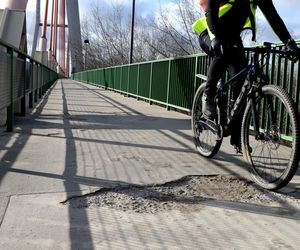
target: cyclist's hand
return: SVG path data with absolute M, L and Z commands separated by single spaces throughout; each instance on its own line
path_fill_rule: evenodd
M 295 61 L 300 60 L 300 49 L 297 45 L 295 41 L 293 39 L 289 39 L 286 45 L 286 50 L 291 53 L 292 60 Z
M 223 45 L 221 40 L 217 38 L 214 38 L 211 42 L 211 46 L 216 56 L 219 56 L 224 54 Z

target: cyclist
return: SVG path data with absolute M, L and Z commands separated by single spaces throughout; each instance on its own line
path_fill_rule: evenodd
M 207 81 L 202 101 L 202 109 L 204 116 L 208 119 L 213 120 L 216 114 L 216 108 L 214 100 L 217 83 L 221 78 L 227 69 L 230 78 L 241 70 L 246 67 L 247 61 L 244 53 L 242 49 L 243 45 L 241 37 L 241 32 L 248 28 L 252 30 L 252 40 L 255 41 L 256 30 L 255 29 L 255 11 L 257 6 L 259 7 L 274 31 L 279 38 L 288 48 L 299 56 L 300 51 L 295 42 L 292 38 L 285 25 L 275 8 L 272 0 L 200 0 L 200 5 L 206 16 L 198 20 L 193 26 L 194 30 L 199 34 L 199 40 L 201 48 L 209 55 L 213 57 L 208 70 Z M 236 132 L 231 135 L 231 144 L 235 147 L 237 152 L 241 152 L 240 139 L 240 126 L 242 117 L 237 117 L 237 121 L 233 123 L 232 131 Z M 242 83 L 235 83 L 233 86 L 233 98 L 236 99 L 242 86 Z

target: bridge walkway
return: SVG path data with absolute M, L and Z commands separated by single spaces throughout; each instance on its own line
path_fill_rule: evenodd
M 145 207 L 146 213 L 136 211 L 132 203 L 128 212 L 124 206 L 132 201 L 139 202 L 131 197 L 123 200 L 124 190 L 135 190 L 141 188 L 145 191 L 157 185 L 156 193 L 167 185 L 178 188 L 185 185 L 187 178 L 198 177 L 211 178 L 218 176 L 232 177 L 229 182 L 248 176 L 243 160 L 225 140 L 219 152 L 214 159 L 204 159 L 196 153 L 191 135 L 190 117 L 184 114 L 172 111 L 90 85 L 66 79 L 62 79 L 57 81 L 40 102 L 26 117 L 17 117 L 15 121 L 15 129 L 13 133 L 0 132 L 0 214 L 1 218 L 0 237 L 0 249 L 7 249 L 118 249 L 178 249 L 225 248 L 298 247 L 300 240 L 297 234 L 300 216 L 299 203 L 299 174 L 295 177 L 286 192 L 288 197 L 283 199 L 274 207 L 267 204 L 260 205 L 212 199 L 203 199 L 203 203 L 197 200 L 202 197 L 188 197 L 176 201 L 180 206 L 176 207 L 170 199 L 164 200 L 167 210 L 161 203 L 158 210 L 151 211 L 152 203 Z M 100 189 L 112 191 L 121 202 L 120 207 L 111 208 L 112 200 L 107 200 L 106 206 L 98 206 L 95 200 L 82 200 L 78 203 L 63 202 L 72 197 L 79 198 L 86 194 L 93 193 Z M 160 194 L 152 199 L 159 202 Z

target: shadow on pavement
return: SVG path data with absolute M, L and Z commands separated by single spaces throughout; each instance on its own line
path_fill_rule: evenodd
M 99 178 L 82 176 L 78 174 L 79 163 L 78 162 L 78 152 L 77 143 L 86 142 L 108 146 L 115 145 L 137 149 L 160 150 L 181 153 L 181 152 L 192 153 L 197 160 L 198 155 L 193 147 L 184 141 L 191 141 L 192 137 L 180 131 L 191 127 L 189 119 L 176 122 L 176 118 L 171 118 L 148 116 L 122 103 L 102 94 L 100 90 L 95 91 L 80 83 L 71 82 L 71 87 L 60 79 L 47 93 L 38 107 L 35 113 L 30 117 L 30 121 L 23 125 L 20 119 L 20 129 L 17 134 L 10 134 L 4 133 L 1 137 L 1 150 L 6 150 L 0 161 L 0 183 L 4 176 L 9 172 L 38 176 L 62 180 L 64 184 L 65 190 L 69 195 L 73 195 L 75 191 L 81 191 L 80 185 L 93 186 L 101 188 L 132 187 L 132 183 Z M 33 171 L 13 168 L 14 163 L 24 148 L 28 140 L 31 135 L 42 136 L 49 136 L 66 140 L 65 170 L 62 174 L 45 173 L 37 171 Z M 166 145 L 144 144 L 132 141 L 122 141 L 97 138 L 83 138 L 74 133 L 74 129 L 82 131 L 91 130 L 154 130 L 177 145 L 181 145 L 181 149 L 175 146 Z M 69 206 L 69 219 L 70 223 L 69 230 L 70 239 L 72 244 L 71 249 L 80 249 L 86 247 L 93 249 L 93 239 L 89 227 L 89 218 L 86 209 L 75 209 Z M 99 99 L 91 105 L 106 107 L 110 105 L 118 109 L 118 111 L 109 115 L 90 111 L 76 110 L 77 105 L 68 101 L 67 92 L 72 89 L 79 92 L 77 98 L 81 98 L 80 92 L 84 91 L 88 91 Z M 221 150 L 213 161 L 211 160 L 215 166 L 229 174 L 241 178 L 239 174 L 233 170 L 228 166 L 224 166 L 221 162 L 233 162 L 245 169 L 243 161 Z M 57 88 L 61 87 L 62 94 L 62 104 L 63 114 L 45 114 L 41 112 L 47 110 L 54 112 L 57 110 L 45 106 L 48 102 L 48 98 L 54 87 Z M 236 209 L 247 212 L 256 213 L 261 213 L 274 216 L 274 211 L 266 208 L 262 210 L 248 206 L 239 205 L 235 206 L 229 202 L 210 201 L 205 204 L 212 206 L 221 206 L 228 209 Z M 40 129 L 47 129 L 51 128 L 63 130 L 64 134 L 45 134 L 41 132 L 33 132 L 31 128 Z M 179 201 L 183 203 L 188 204 L 195 201 L 195 197 L 188 197 Z M 80 223 L 85 225 L 84 233 L 75 226 L 78 225 L 78 217 L 80 217 Z M 49 123 L 53 119 L 62 119 L 63 124 L 53 123 Z M 289 193 L 286 195 L 299 199 L 299 193 Z M 77 115 L 70 115 L 72 109 L 83 114 Z M 282 200 L 282 207 L 284 208 L 286 204 Z M 17 139 L 22 134 L 22 141 Z M 299 184 L 292 187 L 299 189 Z M 99 214 L 99 223 L 101 223 L 101 215 Z M 16 140 L 11 142 L 14 135 Z M 135 173 L 138 177 L 138 168 Z M 91 104 L 86 104 L 87 109 Z M 119 222 L 115 217 L 115 223 Z M 74 88 L 75 85 L 81 88 Z M 61 101 L 58 97 L 56 101 Z M 91 242 L 88 246 L 86 242 Z M 279 216 L 287 216 L 283 214 Z M 167 174 L 167 172 L 161 172 Z

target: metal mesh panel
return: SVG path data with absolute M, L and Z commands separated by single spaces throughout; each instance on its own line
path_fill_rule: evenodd
M 88 72 L 84 72 L 82 76 L 83 78 L 82 77 L 83 81 L 86 81 L 87 83 L 88 79 Z
M 108 79 L 107 74 L 107 69 L 103 69 L 103 74 L 102 72 L 103 76 L 103 79 L 102 86 L 108 87 L 107 77 Z
M 151 89 L 151 99 L 157 100 L 162 102 L 166 102 L 167 100 L 168 79 L 168 73 L 169 61 L 161 61 L 159 62 L 155 62 L 153 65 L 153 78 Z
M 133 94 L 137 94 L 137 85 L 138 69 L 138 65 L 131 65 L 129 69 L 129 93 Z
M 44 85 L 48 83 L 49 81 L 48 77 L 48 73 L 46 69 L 47 68 L 43 68 L 43 79 Z
M 113 88 L 114 90 L 115 86 L 115 68 L 110 68 L 108 72 L 107 72 L 108 74 L 108 78 L 107 76 L 108 82 L 108 87 Z
M 36 90 L 37 88 L 37 65 L 35 64 L 33 64 L 33 90 Z
M 89 82 L 93 83 L 94 81 L 94 71 L 90 71 L 89 77 L 88 78 Z
M 30 92 L 32 89 L 32 64 L 30 62 L 26 62 L 26 92 Z
M 138 93 L 140 96 L 148 98 L 149 96 L 150 86 L 151 68 L 151 63 L 143 63 L 145 64 L 141 64 L 140 67 L 139 80 Z
M 0 51 L 0 109 L 7 107 L 10 103 L 10 61 L 11 63 L 10 57 L 9 55 L 5 53 Z
M 42 85 L 42 79 L 43 81 L 42 76 L 42 68 L 40 65 L 38 68 L 38 87 L 39 89 Z
M 117 67 L 115 70 L 115 89 L 117 90 L 121 90 L 121 79 L 120 81 L 121 77 L 121 67 Z
M 99 84 L 100 80 L 100 75 L 99 70 L 96 70 L 96 79 L 95 84 Z
M 169 104 L 177 106 L 191 109 L 191 104 L 193 100 L 194 90 L 195 68 L 196 58 L 195 57 L 191 58 L 176 59 L 171 62 L 170 88 L 169 91 Z
M 44 67 L 40 66 L 40 78 L 41 76 L 39 83 L 40 81 L 40 87 L 44 86 L 45 84 L 45 78 L 44 71 Z
M 31 91 L 33 91 L 34 87 L 34 64 L 32 63 L 30 63 L 31 70 L 30 73 L 30 79 Z
M 122 68 L 121 79 L 121 90 L 127 92 L 128 84 L 128 72 L 129 66 L 125 66 Z
M 24 82 L 25 78 L 24 71 L 24 59 L 16 58 L 15 56 L 14 61 L 14 69 L 13 88 L 13 100 L 17 100 L 18 99 L 24 95 Z
M 101 86 L 105 86 L 105 69 L 101 69 L 99 73 L 99 83 Z
M 113 68 L 109 68 L 108 70 L 107 68 L 106 75 L 107 83 L 107 87 L 112 88 L 114 88 L 114 70 Z
M 97 72 L 95 69 L 93 72 L 93 83 L 97 83 Z

